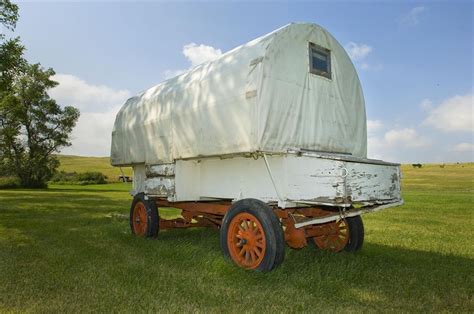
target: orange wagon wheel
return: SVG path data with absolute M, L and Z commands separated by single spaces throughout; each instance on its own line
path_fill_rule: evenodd
M 314 242 L 320 249 L 327 250 L 333 252 L 339 252 L 343 250 L 349 242 L 350 234 L 349 225 L 344 218 L 340 220 L 329 224 L 329 229 L 330 231 L 326 234 L 319 236 L 313 238 Z
M 140 193 L 135 195 L 131 206 L 130 213 L 130 226 L 132 234 L 142 237 L 156 237 L 158 233 L 159 229 L 159 221 L 158 210 L 155 202 L 151 200 L 145 198 L 144 193 Z
M 314 242 L 319 248 L 335 252 L 339 252 L 343 250 L 350 252 L 355 252 L 361 250 L 364 240 L 364 227 L 362 219 L 360 216 L 356 216 L 347 218 L 328 224 L 328 232 L 324 235 L 312 238 Z
M 227 235 L 227 243 L 230 255 L 233 261 L 240 266 L 244 268 L 253 269 L 257 268 L 263 260 L 266 250 L 266 243 L 265 234 L 262 226 L 256 217 L 248 213 L 240 213 L 233 218 L 230 223 Z
M 283 231 L 279 220 L 271 208 L 265 203 L 256 199 L 242 199 L 232 205 L 224 217 L 220 231 L 220 239 L 223 255 L 231 260 L 237 265 L 246 269 L 252 269 L 264 272 L 270 271 L 283 262 L 285 246 Z
M 134 207 L 133 209 L 132 218 L 132 223 L 133 233 L 138 236 L 144 236 L 146 232 L 148 223 L 147 222 L 147 215 L 145 205 L 141 202 L 137 202 Z

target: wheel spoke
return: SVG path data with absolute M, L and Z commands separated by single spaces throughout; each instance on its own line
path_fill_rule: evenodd
M 246 251 L 246 248 L 244 247 L 243 246 L 238 254 L 239 258 L 242 258 L 244 255 Z
M 250 254 L 248 250 L 246 250 L 245 253 L 245 260 L 247 263 L 250 262 Z
M 253 262 L 255 259 L 256 261 L 256 257 L 253 249 L 252 247 L 249 251 L 250 256 L 250 260 Z
M 260 258 L 262 254 L 262 251 L 258 250 L 258 248 L 256 247 L 253 248 L 255 255 L 256 253 L 257 258 Z

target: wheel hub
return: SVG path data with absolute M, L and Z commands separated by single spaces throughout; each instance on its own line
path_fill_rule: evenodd
M 239 247 L 241 247 L 246 244 L 247 244 L 247 240 L 244 238 L 243 238 L 237 243 Z

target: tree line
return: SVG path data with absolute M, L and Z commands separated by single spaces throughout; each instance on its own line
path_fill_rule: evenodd
M 50 68 L 45 69 L 39 63 L 31 64 L 24 58 L 25 48 L 18 37 L 8 36 L 3 31 L 0 35 L 0 176 L 16 176 L 23 187 L 44 187 L 58 169 L 59 162 L 54 154 L 59 152 L 61 148 L 72 145 L 70 135 L 80 115 L 80 111 L 72 106 L 60 107 L 53 98 L 49 97 L 47 91 L 59 84 L 51 78 L 56 73 Z M 19 10 L 17 5 L 8 0 L 0 0 L 0 23 L 7 32 L 13 34 L 19 17 Z

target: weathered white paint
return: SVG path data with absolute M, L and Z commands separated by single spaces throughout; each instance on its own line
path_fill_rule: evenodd
M 400 198 L 400 168 L 392 166 L 366 164 L 360 163 L 349 162 L 345 164 L 348 171 L 347 180 L 347 194 L 350 195 L 353 201 L 372 201 L 391 200 Z
M 168 176 L 174 176 L 175 174 L 175 164 L 171 163 L 166 164 L 152 165 L 147 165 L 146 168 L 146 175 L 147 177 Z
M 133 165 L 133 178 L 132 191 L 130 191 L 130 194 L 134 196 L 135 195 L 137 194 L 145 191 L 145 181 L 146 177 L 145 170 L 145 165 L 141 164 L 137 165 Z
M 395 202 L 400 200 L 400 172 L 399 165 L 380 161 L 327 154 L 319 154 L 299 152 L 279 155 L 266 155 L 266 163 L 262 153 L 258 158 L 239 157 L 225 158 L 211 157 L 193 160 L 177 160 L 174 168 L 163 165 L 146 168 L 153 169 L 152 175 L 145 180 L 144 191 L 151 196 L 167 197 L 171 201 L 197 201 L 207 199 L 224 199 L 237 200 L 245 198 L 256 198 L 267 202 L 276 203 L 283 208 L 314 204 L 348 207 L 355 203 L 366 205 Z M 174 172 L 175 176 L 170 175 Z
M 152 196 L 167 197 L 175 194 L 175 181 L 174 177 L 150 177 L 145 180 L 144 191 L 147 195 Z

